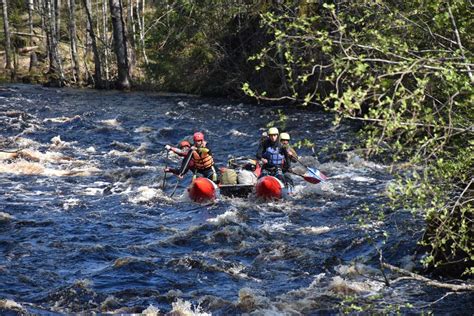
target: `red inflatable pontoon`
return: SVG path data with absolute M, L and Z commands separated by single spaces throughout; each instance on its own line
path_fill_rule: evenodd
M 276 199 L 280 199 L 282 196 L 282 191 L 284 187 L 283 183 L 275 177 L 271 176 L 264 176 L 257 181 L 256 188 L 256 196 L 267 200 Z
M 193 180 L 193 181 L 188 189 L 189 196 L 193 201 L 201 203 L 201 202 L 205 202 L 216 199 L 217 187 L 215 183 L 208 179 L 200 177 Z

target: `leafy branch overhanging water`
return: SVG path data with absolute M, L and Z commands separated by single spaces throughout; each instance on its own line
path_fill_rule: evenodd
M 424 260 L 426 266 L 465 275 L 473 275 L 473 184 L 472 171 L 474 167 L 473 115 L 474 93 L 474 37 L 468 30 L 474 28 L 474 20 L 467 2 L 447 3 L 443 1 L 409 1 L 402 5 L 389 2 L 369 2 L 358 1 L 334 5 L 307 4 L 294 7 L 282 7 L 262 15 L 262 25 L 272 37 L 267 46 L 251 58 L 257 71 L 277 68 L 282 75 L 281 93 L 258 91 L 258 87 L 247 83 L 242 88 L 250 96 L 264 100 L 287 100 L 309 106 L 320 105 L 336 114 L 336 124 L 344 119 L 364 121 L 364 127 L 360 133 L 367 155 L 382 158 L 391 162 L 397 179 L 387 191 L 394 209 L 410 209 L 426 218 L 427 226 L 421 245 L 426 247 L 427 255 Z

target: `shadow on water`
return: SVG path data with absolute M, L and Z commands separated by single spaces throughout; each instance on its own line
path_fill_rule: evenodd
M 386 209 L 384 222 L 371 214 L 364 223 L 352 215 L 384 204 L 383 190 L 391 180 L 383 166 L 352 155 L 335 161 L 326 156 L 321 165 L 308 148 L 299 150 L 302 157 L 332 178 L 327 183 L 315 185 L 296 179 L 295 196 L 280 202 L 260 202 L 253 198 L 222 198 L 213 205 L 195 205 L 186 198 L 185 189 L 189 181 L 168 177 L 166 188 L 161 190 L 164 165 L 180 165 L 179 157 L 171 155 L 167 159 L 163 148 L 164 144 L 175 144 L 199 130 L 204 132 L 219 164 L 223 165 L 229 156 L 254 155 L 262 129 L 267 123 L 278 119 L 278 109 L 244 104 L 182 96 L 64 89 L 59 90 L 27 85 L 12 85 L 0 87 L 0 146 L 0 313 L 60 314 L 85 312 L 148 313 L 168 312 L 223 315 L 249 313 L 264 314 L 320 314 L 358 311 L 360 307 L 374 313 L 406 313 L 434 312 L 463 314 L 474 308 L 471 293 L 452 294 L 410 279 L 398 280 L 394 274 L 391 287 L 386 287 L 379 269 L 377 248 L 381 248 L 387 261 L 406 268 L 416 266 L 419 258 L 412 257 L 423 223 L 409 214 Z M 311 139 L 317 149 L 336 141 L 354 137 L 352 126 L 333 127 L 330 116 L 324 113 L 285 109 L 287 129 L 294 140 Z M 176 184 L 178 189 L 172 199 L 168 196 Z

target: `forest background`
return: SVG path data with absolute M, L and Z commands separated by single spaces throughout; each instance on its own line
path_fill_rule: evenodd
M 338 144 L 338 151 L 358 150 L 366 156 L 389 164 L 396 180 L 387 190 L 391 205 L 383 210 L 368 209 L 368 214 L 379 220 L 389 213 L 410 209 L 415 215 L 425 217 L 427 225 L 420 244 L 425 253 L 423 265 L 431 271 L 470 277 L 474 274 L 473 176 L 474 146 L 474 3 L 470 1 L 413 0 L 407 1 L 255 1 L 233 0 L 2 0 L 1 67 L 0 81 L 5 82 L 41 83 L 50 86 L 87 86 L 99 89 L 142 89 L 236 98 L 262 102 L 291 104 L 309 109 L 322 108 L 335 113 L 335 125 L 342 120 L 354 120 L 362 123 L 358 138 L 351 144 Z

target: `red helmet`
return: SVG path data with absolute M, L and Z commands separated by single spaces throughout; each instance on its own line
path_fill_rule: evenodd
M 191 147 L 191 145 L 188 141 L 184 140 L 180 142 L 178 146 L 179 146 L 179 148 L 187 147 Z
M 200 141 L 204 141 L 204 134 L 200 132 L 196 132 L 195 134 L 194 132 L 193 138 L 194 142 Z

